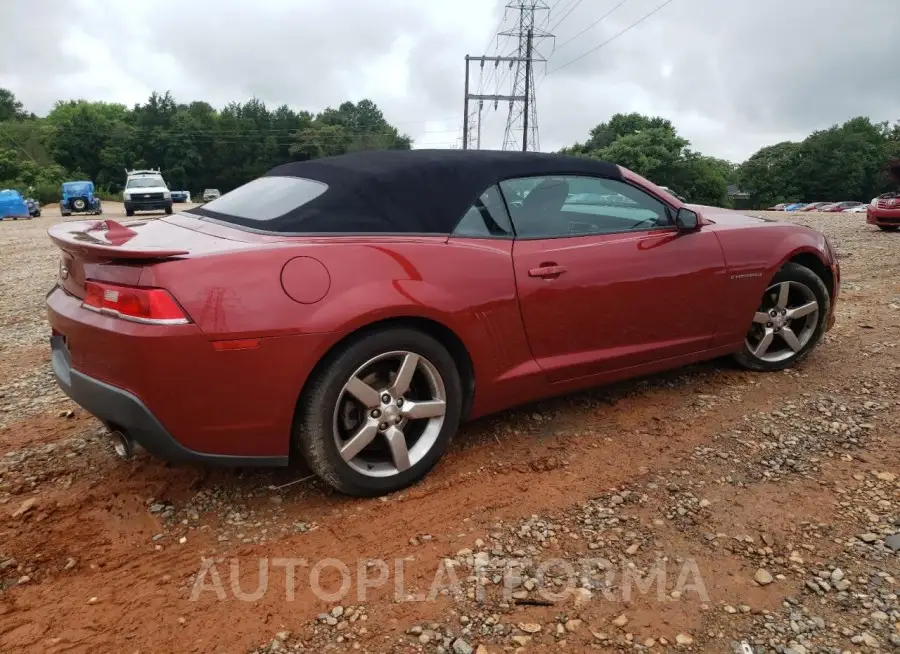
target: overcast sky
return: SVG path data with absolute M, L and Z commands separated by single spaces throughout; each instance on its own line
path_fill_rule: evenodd
M 461 141 L 464 54 L 495 54 L 499 42 L 505 55 L 515 48 L 512 40 L 492 38 L 503 18 L 505 1 L 483 0 L 0 0 L 0 24 L 11 38 L 0 39 L 0 86 L 12 89 L 29 110 L 44 115 L 57 99 L 82 98 L 131 104 L 145 100 L 151 90 L 170 90 L 179 101 L 206 100 L 216 106 L 257 96 L 273 107 L 282 103 L 312 111 L 367 97 L 380 105 L 388 120 L 413 137 L 417 147 L 456 147 Z M 585 139 L 590 128 L 616 112 L 636 111 L 667 117 L 703 153 L 741 161 L 763 145 L 800 137 L 860 114 L 879 120 L 900 120 L 900 0 L 676 0 L 594 53 L 568 64 L 649 13 L 665 0 L 629 0 L 592 28 L 580 33 L 622 0 L 545 0 L 551 11 L 538 13 L 538 24 L 552 29 L 557 39 L 543 41 L 538 50 L 550 59 L 536 68 L 541 149 L 550 150 Z M 472 92 L 508 94 L 511 75 L 487 75 L 472 67 Z M 498 112 L 485 110 L 484 147 L 500 147 L 507 108 L 502 103 Z M 513 28 L 514 12 L 509 11 L 503 28 Z

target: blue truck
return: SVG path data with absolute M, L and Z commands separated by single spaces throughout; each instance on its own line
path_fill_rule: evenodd
M 60 211 L 62 216 L 68 216 L 74 213 L 86 213 L 99 215 L 103 212 L 100 198 L 96 195 L 93 181 L 70 181 L 62 184 L 61 191 Z

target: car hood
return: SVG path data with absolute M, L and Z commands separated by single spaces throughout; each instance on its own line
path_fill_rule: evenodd
M 699 212 L 704 219 L 717 225 L 724 227 L 747 227 L 755 225 L 762 225 L 776 223 L 783 223 L 783 221 L 770 218 L 746 215 L 733 210 L 716 207 L 701 205 L 689 204 L 688 207 L 693 210 Z

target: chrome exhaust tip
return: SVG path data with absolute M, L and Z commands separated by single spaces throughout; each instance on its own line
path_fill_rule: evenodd
M 123 459 L 128 459 L 133 455 L 134 451 L 133 441 L 126 436 L 121 430 L 112 430 L 110 433 L 110 437 L 112 438 L 114 450 L 119 457 Z

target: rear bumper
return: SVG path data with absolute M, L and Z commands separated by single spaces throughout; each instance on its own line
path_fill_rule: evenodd
M 900 226 L 900 206 L 896 209 L 890 209 L 874 208 L 870 205 L 867 209 L 866 216 L 866 223 L 879 226 Z
M 70 355 L 61 334 L 56 334 L 51 338 L 52 366 L 54 374 L 62 390 L 77 404 L 109 426 L 120 430 L 152 455 L 171 462 L 187 462 L 236 466 L 282 466 L 288 463 L 288 456 L 239 456 L 202 453 L 185 447 L 172 436 L 150 410 L 136 395 L 86 375 L 72 368 Z
M 341 334 L 305 334 L 262 338 L 256 348 L 221 351 L 216 349 L 208 336 L 195 324 L 164 326 L 135 323 L 85 310 L 78 299 L 56 286 L 46 297 L 48 318 L 54 333 L 53 368 L 62 389 L 78 404 L 104 422 L 114 424 L 149 451 L 168 460 L 255 466 L 287 465 L 290 454 L 290 436 L 295 409 L 302 388 L 312 368 Z

